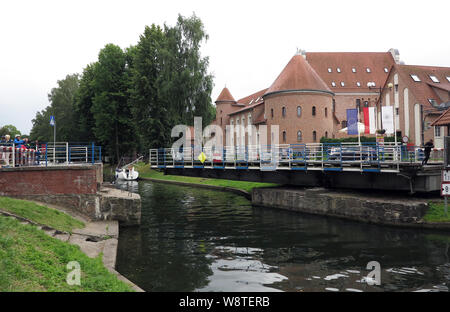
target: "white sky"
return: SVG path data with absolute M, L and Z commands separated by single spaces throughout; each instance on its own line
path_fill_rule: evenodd
M 96 60 L 99 51 L 106 43 L 114 43 L 124 48 L 137 42 L 146 25 L 166 23 L 173 26 L 179 13 L 188 17 L 194 12 L 201 18 L 210 37 L 202 50 L 203 55 L 210 57 L 210 71 L 215 75 L 212 102 L 216 99 L 222 88 L 226 85 L 236 99 L 268 87 L 295 53 L 297 47 L 309 51 L 386 51 L 391 47 L 399 49 L 401 58 L 407 64 L 450 66 L 450 44 L 448 38 L 448 15 L 450 4 L 449 0 L 405 1 L 382 0 L 364 1 L 337 0 L 327 1 L 265 1 L 235 0 L 143 1 L 83 1 L 24 1 L 17 0 L 0 2 L 0 125 L 14 124 L 24 133 L 30 133 L 32 119 L 38 111 L 44 109 L 48 104 L 47 94 L 56 86 L 56 81 L 72 73 L 80 73 L 87 64 Z

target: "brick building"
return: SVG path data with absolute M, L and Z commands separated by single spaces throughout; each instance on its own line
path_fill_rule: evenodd
M 226 125 L 243 126 L 254 125 L 253 131 L 238 132 L 228 138 L 224 135 L 224 145 L 260 144 L 260 125 L 266 125 L 268 130 L 273 125 L 279 125 L 279 137 L 277 141 L 281 144 L 310 143 L 319 142 L 322 137 L 335 138 L 346 137 L 347 133 L 338 131 L 347 127 L 346 109 L 359 107 L 362 121 L 363 107 L 376 107 L 377 117 L 377 128 L 382 130 L 381 113 L 381 106 L 393 106 L 396 125 L 398 134 L 408 136 L 410 142 L 420 145 L 427 139 L 435 137 L 437 148 L 443 134 L 439 127 L 434 129 L 430 126 L 450 103 L 450 68 L 423 66 L 413 66 L 401 64 L 398 50 L 391 49 L 387 52 L 298 52 L 288 63 L 270 87 L 259 91 L 236 101 L 230 91 L 225 86 L 216 101 L 216 118 L 213 123 L 220 126 L 225 130 Z M 274 139 L 273 134 L 267 134 L 267 143 L 271 144 Z

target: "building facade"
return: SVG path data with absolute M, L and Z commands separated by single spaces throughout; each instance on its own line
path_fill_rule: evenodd
M 436 146 L 440 147 L 441 138 L 445 134 L 438 128 L 430 126 L 450 104 L 450 68 L 444 67 L 414 66 L 401 64 L 398 50 L 392 49 L 387 52 L 309 52 L 299 51 L 288 63 L 269 88 L 264 89 L 236 101 L 230 91 L 225 86 L 216 101 L 216 118 L 213 123 L 222 127 L 224 131 L 224 144 L 234 146 L 262 144 L 261 139 L 265 135 L 267 144 L 277 143 L 281 144 L 318 143 L 322 137 L 329 138 L 340 138 L 349 136 L 342 129 L 347 128 L 346 111 L 351 108 L 358 108 L 363 121 L 363 107 L 375 107 L 377 129 L 383 129 L 381 114 L 381 106 L 393 106 L 395 127 L 399 136 L 408 136 L 410 144 L 421 145 L 430 138 L 435 138 Z M 225 129 L 227 125 L 232 125 L 237 131 L 227 135 Z M 278 125 L 278 137 L 269 129 Z M 269 133 L 262 133 L 264 129 L 264 125 Z

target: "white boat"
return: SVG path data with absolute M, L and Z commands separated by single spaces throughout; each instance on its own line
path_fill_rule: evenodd
M 115 177 L 117 180 L 121 180 L 132 181 L 137 180 L 139 176 L 139 172 L 137 171 L 133 165 L 135 163 L 142 159 L 142 156 L 137 159 L 131 163 L 127 164 L 121 168 L 117 167 L 115 173 Z

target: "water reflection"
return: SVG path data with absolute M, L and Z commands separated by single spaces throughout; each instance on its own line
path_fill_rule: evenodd
M 141 228 L 121 228 L 117 264 L 117 269 L 147 291 L 396 291 L 448 291 L 450 279 L 450 266 L 448 258 L 448 246 L 450 239 L 449 234 L 376 226 L 330 218 L 304 215 L 264 208 L 252 207 L 245 198 L 230 193 L 194 188 L 144 182 L 122 185 L 122 189 L 139 192 L 143 201 Z M 378 261 L 381 265 L 382 286 L 370 286 L 364 281 L 368 273 L 366 266 L 369 261 Z

